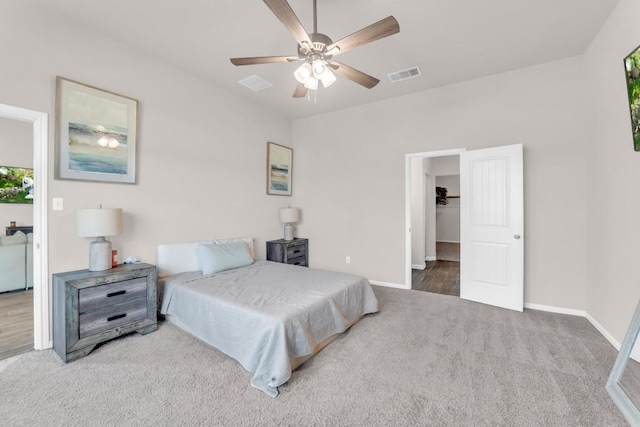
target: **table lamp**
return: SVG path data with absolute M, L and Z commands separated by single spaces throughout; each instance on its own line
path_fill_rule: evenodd
M 89 271 L 101 271 L 110 269 L 112 265 L 111 242 L 105 239 L 105 236 L 112 236 L 121 234 L 123 230 L 122 213 L 122 208 L 110 208 L 104 209 L 101 207 L 94 209 L 83 209 L 76 211 L 76 232 L 79 237 L 96 237 L 97 239 L 90 243 L 89 262 Z
M 298 208 L 293 207 L 289 207 L 280 209 L 280 222 L 284 224 L 284 240 L 290 241 L 294 239 L 294 235 L 293 224 L 299 222 L 300 218 L 300 212 Z

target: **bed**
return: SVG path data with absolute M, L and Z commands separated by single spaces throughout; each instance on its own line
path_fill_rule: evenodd
M 236 360 L 248 371 L 252 373 L 251 385 L 272 397 L 278 396 L 278 387 L 288 381 L 292 371 L 367 314 L 378 312 L 378 302 L 366 277 L 253 259 L 253 238 L 234 238 L 158 246 L 160 312 L 168 321 L 218 349 Z M 212 271 L 206 264 L 208 259 L 202 255 L 206 250 L 223 251 L 232 246 L 244 257 L 243 265 Z M 216 261 L 218 252 L 211 256 Z

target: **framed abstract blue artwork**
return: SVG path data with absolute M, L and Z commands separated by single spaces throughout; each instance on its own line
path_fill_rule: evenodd
M 67 179 L 122 183 L 136 183 L 136 142 L 138 101 L 134 99 L 73 81 L 57 76 L 56 83 L 56 179 Z

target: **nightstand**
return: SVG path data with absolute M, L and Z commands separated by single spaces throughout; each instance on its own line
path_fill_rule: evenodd
M 293 265 L 306 266 L 308 267 L 308 239 L 296 238 L 293 240 L 286 240 L 282 239 L 269 241 L 266 242 L 267 254 L 267 260 Z
M 140 263 L 138 264 L 123 264 L 108 270 L 95 272 L 84 270 L 53 274 L 53 341 L 54 349 L 64 362 L 69 362 L 85 356 L 90 353 L 97 344 L 134 331 L 144 335 L 157 329 L 157 308 L 156 295 L 157 271 L 154 265 Z

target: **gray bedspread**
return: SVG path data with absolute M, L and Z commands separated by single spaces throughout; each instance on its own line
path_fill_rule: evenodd
M 183 273 L 165 278 L 161 313 L 169 316 L 170 321 L 237 360 L 247 371 L 254 373 L 250 384 L 274 398 L 278 393 L 277 387 L 285 383 L 291 376 L 290 360 L 311 354 L 318 343 L 346 329 L 365 314 L 378 312 L 378 302 L 367 279 L 360 276 L 257 260 L 253 265 L 205 276 L 198 272 Z

